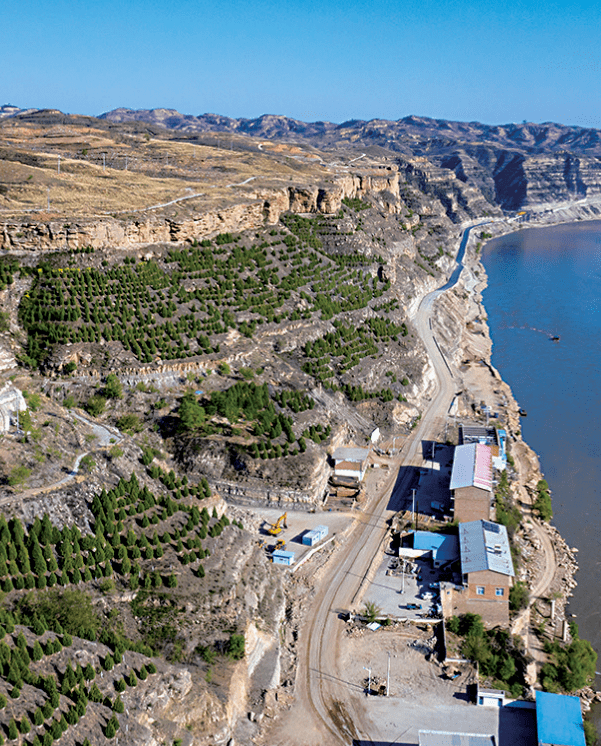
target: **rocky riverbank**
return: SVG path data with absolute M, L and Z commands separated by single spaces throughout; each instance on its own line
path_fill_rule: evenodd
M 486 271 L 480 259 L 481 241 L 474 235 L 468 244 L 462 281 L 464 287 L 470 292 L 472 301 L 480 309 L 479 326 L 476 334 L 481 337 L 482 365 L 468 368 L 463 378 L 464 385 L 485 400 L 490 396 L 501 419 L 506 425 L 509 437 L 509 451 L 512 462 L 508 470 L 513 497 L 523 516 L 522 524 L 516 533 L 515 542 L 521 558 L 517 579 L 526 583 L 530 592 L 529 607 L 513 618 L 512 633 L 520 635 L 532 662 L 528 668 L 528 680 L 531 685 L 535 684 L 542 665 L 546 660 L 544 645 L 546 641 L 571 641 L 570 621 L 571 617 L 566 608 L 577 584 L 576 575 L 578 569 L 577 548 L 569 546 L 555 526 L 541 521 L 534 513 L 533 506 L 537 496 L 537 483 L 544 478 L 537 455 L 522 438 L 520 424 L 519 407 L 511 390 L 491 363 L 492 344 L 481 294 L 487 283 Z M 534 208 L 527 223 L 511 220 L 496 221 L 484 229 L 495 237 L 526 227 L 541 227 L 553 224 L 596 219 L 601 216 L 601 207 L 590 200 L 579 203 L 561 203 Z M 584 710 L 589 710 L 593 701 L 601 701 L 601 694 L 588 686 L 578 692 Z M 466 326 L 473 336 L 474 330 L 468 319 Z

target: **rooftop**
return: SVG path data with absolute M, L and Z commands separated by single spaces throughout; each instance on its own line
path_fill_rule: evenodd
M 460 425 L 459 431 L 462 444 L 478 443 L 493 444 L 498 445 L 499 441 L 497 430 L 493 427 L 489 427 L 473 425 Z
M 492 490 L 492 453 L 489 446 L 478 443 L 472 443 L 455 447 L 450 486 L 451 490 L 472 486 L 488 491 Z
M 441 562 L 446 562 L 457 558 L 458 554 L 458 536 L 450 534 L 442 534 L 425 531 L 414 531 L 413 548 L 417 550 L 432 551 L 433 560 Z
M 334 451 L 333 458 L 336 461 L 361 462 L 368 458 L 369 450 L 355 447 L 339 447 Z
M 538 740 L 538 744 L 551 744 L 555 746 L 585 746 L 585 738 L 580 701 L 578 697 L 536 691 L 536 713 Z
M 514 571 L 506 528 L 499 524 L 482 520 L 459 524 L 459 537 L 462 574 L 490 570 L 505 575 L 514 577 Z
M 419 730 L 419 746 L 495 746 L 495 739 L 493 735 L 463 733 L 459 732 L 447 732 L 439 731 Z

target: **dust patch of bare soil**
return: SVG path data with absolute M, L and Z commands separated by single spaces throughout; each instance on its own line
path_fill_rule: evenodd
M 467 684 L 472 683 L 473 673 L 470 667 L 460 670 L 460 675 L 454 680 L 447 680 L 443 666 L 438 662 L 437 649 L 437 636 L 432 624 L 414 624 L 400 622 L 373 632 L 362 625 L 349 624 L 341 643 L 340 651 L 339 670 L 345 672 L 344 677 L 351 688 L 367 691 L 370 683 L 368 670 L 371 670 L 371 694 L 384 694 L 387 680 L 388 657 L 390 653 L 390 697 L 411 701 L 435 700 L 441 703 L 457 704 L 457 693 L 464 693 Z

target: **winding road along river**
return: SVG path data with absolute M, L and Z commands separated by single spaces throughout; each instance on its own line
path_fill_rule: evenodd
M 299 733 L 299 744 L 348 744 L 361 736 L 360 713 L 352 713 L 352 704 L 343 672 L 338 670 L 340 636 L 343 627 L 338 617 L 338 610 L 351 608 L 364 578 L 373 562 L 388 528 L 388 522 L 402 506 L 410 487 L 414 472 L 411 468 L 422 464 L 422 441 L 436 437 L 443 429 L 457 386 L 449 367 L 437 344 L 430 326 L 430 319 L 433 303 L 441 294 L 456 284 L 462 269 L 460 264 L 447 284 L 423 297 L 414 324 L 423 342 L 437 377 L 437 391 L 414 431 L 391 466 L 391 475 L 380 492 L 365 508 L 352 534 L 333 557 L 327 574 L 321 582 L 299 642 L 299 668 L 296 682 L 295 699 L 291 714 L 297 721 L 304 719 L 303 733 Z M 476 226 L 464 230 L 457 260 L 462 261 L 470 230 Z M 284 727 L 286 743 L 290 744 L 290 729 Z M 347 716 L 340 713 L 339 702 L 344 704 Z

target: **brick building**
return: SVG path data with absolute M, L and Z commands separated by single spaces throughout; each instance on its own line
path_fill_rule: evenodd
M 472 443 L 455 447 L 450 485 L 454 519 L 461 523 L 481 519 L 490 520 L 491 516 L 493 497 L 492 486 L 492 455 L 490 446 L 479 443 Z
M 509 621 L 509 593 L 513 584 L 514 572 L 507 533 L 504 526 L 483 519 L 459 525 L 459 539 L 462 586 L 445 583 L 441 589 L 441 598 L 444 616 L 449 616 L 467 613 L 479 614 L 487 626 L 507 625 Z

